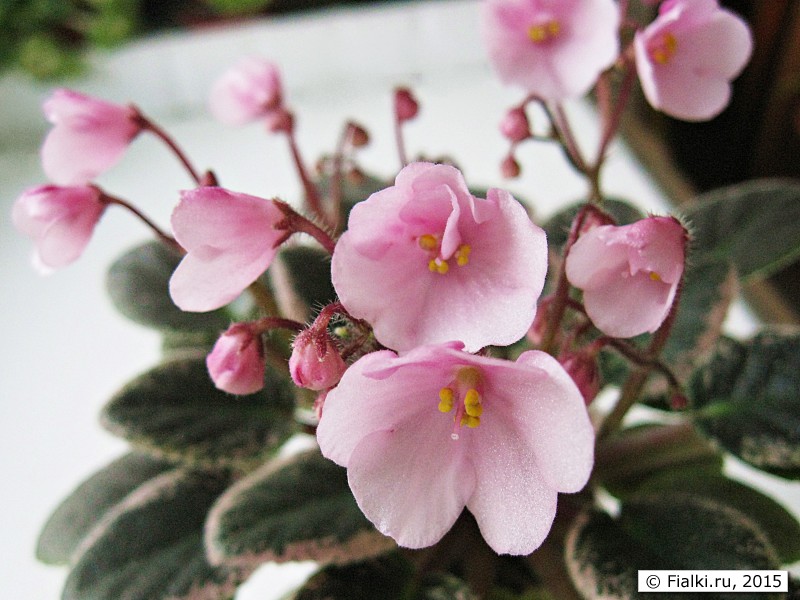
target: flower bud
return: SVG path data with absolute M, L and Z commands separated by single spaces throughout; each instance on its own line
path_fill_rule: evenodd
M 252 394 L 262 389 L 264 385 L 264 366 L 262 342 L 260 336 L 245 324 L 234 324 L 220 336 L 211 352 L 207 357 L 206 362 L 209 373 L 217 388 L 232 394 L 241 395 Z
M 521 169 L 519 164 L 516 160 L 514 156 L 509 154 L 504 159 L 501 163 L 501 173 L 504 178 L 508 178 L 510 179 L 518 177 L 521 173 Z
M 572 352 L 568 351 L 563 353 L 558 359 L 561 364 L 576 384 L 582 395 L 586 404 L 589 405 L 597 395 L 600 389 L 600 371 L 596 356 L 597 353 L 584 351 Z
M 219 78 L 212 88 L 209 101 L 209 108 L 214 117 L 224 124 L 233 125 L 241 125 L 270 115 L 282 107 L 282 88 L 279 70 L 274 64 L 259 57 L 251 56 L 242 59 Z
M 313 327 L 303 331 L 294 339 L 292 355 L 289 360 L 290 375 L 297 386 L 313 390 L 322 390 L 330 388 L 336 385 L 347 368 L 347 366 L 336 348 L 326 330 L 319 331 Z
M 503 136 L 512 142 L 520 142 L 532 136 L 529 121 L 524 108 L 520 107 L 516 107 L 509 110 L 500 124 L 500 130 Z
M 365 128 L 355 123 L 348 123 L 348 137 L 351 145 L 356 148 L 366 146 L 369 142 L 369 135 Z
M 394 100 L 395 112 L 397 120 L 401 122 L 412 119 L 418 114 L 419 106 L 410 89 L 402 87 L 396 89 Z

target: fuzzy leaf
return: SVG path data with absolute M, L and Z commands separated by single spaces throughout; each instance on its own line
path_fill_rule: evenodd
M 261 392 L 246 396 L 233 396 L 217 389 L 209 377 L 203 357 L 187 357 L 164 363 L 136 378 L 127 385 L 106 405 L 101 416 L 102 423 L 111 432 L 127 439 L 137 447 L 159 456 L 188 462 L 195 466 L 240 468 L 257 465 L 293 432 L 292 410 L 293 400 L 287 383 L 268 371 L 267 384 Z
M 724 337 L 710 362 L 695 372 L 687 390 L 695 408 L 694 419 L 700 429 L 734 454 L 759 469 L 784 477 L 794 479 L 800 478 L 800 332 L 782 333 L 767 330 L 744 344 Z
M 628 599 L 650 597 L 637 592 L 637 571 L 641 569 L 716 569 L 725 570 L 748 569 L 778 569 L 779 559 L 763 532 L 743 513 L 715 501 L 677 492 L 663 492 L 656 495 L 643 495 L 623 503 L 621 513 L 617 519 L 598 511 L 587 512 L 575 519 L 566 538 L 566 554 L 568 571 L 577 589 L 587 598 Z M 706 598 L 703 594 L 679 593 L 657 593 L 652 598 L 681 600 Z M 735 593 L 736 600 L 778 600 L 779 594 L 757 594 Z
M 224 478 L 185 470 L 175 470 L 163 474 L 141 487 L 109 512 L 92 532 L 68 576 L 61 600 L 159 600 L 230 599 L 242 574 L 209 565 L 205 558 L 201 532 L 209 508 L 228 483 Z
M 377 598 L 384 600 L 405 600 L 413 573 L 413 565 L 398 553 L 392 553 L 369 561 L 350 564 L 342 566 L 330 565 L 316 573 L 292 596 L 290 600 L 373 600 Z
M 122 314 L 136 322 L 156 329 L 207 330 L 218 331 L 226 328 L 230 319 L 222 309 L 205 313 L 184 312 L 173 303 L 168 288 L 170 278 L 181 259 L 180 255 L 163 244 L 155 241 L 150 241 L 134 248 L 117 259 L 111 266 L 107 274 L 106 286 L 113 303 Z
M 240 481 L 223 495 L 210 514 L 206 541 L 210 557 L 213 563 L 235 565 L 255 565 L 266 561 L 313 560 L 323 563 L 343 564 L 378 555 L 394 547 L 393 542 L 379 533 L 360 511 L 349 489 L 345 469 L 322 457 L 317 450 L 271 462 Z
M 681 207 L 692 232 L 694 254 L 699 261 L 714 257 L 732 260 L 740 277 L 747 279 L 768 277 L 800 256 L 800 229 L 796 225 L 800 220 L 800 183 L 791 180 L 763 179 L 734 185 L 709 192 L 701 196 L 692 204 Z
M 67 564 L 78 546 L 88 533 L 108 511 L 134 490 L 156 476 L 173 467 L 172 463 L 153 458 L 147 455 L 133 452 L 125 455 L 106 466 L 82 483 L 60 504 L 47 521 L 38 539 L 36 551 L 37 558 L 43 562 L 51 564 Z
M 270 269 L 271 283 L 275 293 L 277 302 L 283 315 L 301 322 L 309 321 L 314 311 L 336 299 L 336 294 L 331 281 L 331 269 L 330 256 L 319 248 L 307 246 L 290 246 L 281 251 Z

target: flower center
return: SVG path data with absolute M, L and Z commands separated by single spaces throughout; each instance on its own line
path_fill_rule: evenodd
M 661 37 L 654 40 L 649 47 L 649 54 L 653 61 L 661 65 L 665 65 L 671 60 L 677 49 L 677 40 L 673 34 L 666 32 Z
M 536 44 L 541 44 L 556 38 L 561 33 L 561 25 L 556 19 L 551 19 L 541 23 L 532 25 L 528 29 L 527 33 L 530 40 Z
M 481 386 L 481 373 L 476 367 L 462 367 L 457 373 L 453 381 L 447 386 L 440 389 L 439 396 L 438 410 L 443 413 L 453 412 L 454 427 L 450 437 L 454 440 L 459 440 L 458 428 L 464 426 L 472 429 L 480 426 L 480 418 L 483 412 L 482 397 L 478 390 Z
M 461 244 L 457 249 L 453 256 L 446 259 L 441 256 L 441 241 L 439 237 L 433 234 L 422 234 L 417 240 L 419 247 L 427 252 L 429 256 L 428 265 L 429 271 L 438 273 L 442 275 L 446 274 L 450 270 L 450 265 L 449 261 L 455 258 L 456 264 L 460 267 L 468 264 L 471 251 L 471 246 L 467 244 Z
M 652 270 L 649 274 L 649 277 L 652 281 L 661 282 L 662 280 L 661 276 L 656 272 Z

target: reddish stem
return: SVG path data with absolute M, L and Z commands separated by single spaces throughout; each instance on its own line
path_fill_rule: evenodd
M 117 205 L 126 209 L 132 213 L 154 232 L 158 239 L 167 245 L 183 254 L 185 251 L 175 239 L 175 238 L 165 232 L 141 211 L 130 203 L 120 198 L 109 195 L 99 189 L 101 201 L 109 205 Z
M 134 105 L 130 106 L 135 112 L 135 118 L 139 123 L 143 130 L 149 131 L 165 143 L 182 164 L 197 186 L 204 186 L 204 180 L 192 164 L 187 156 L 175 141 L 167 132 L 147 117 Z

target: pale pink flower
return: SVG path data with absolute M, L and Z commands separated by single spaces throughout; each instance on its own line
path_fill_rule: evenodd
M 558 492 L 576 492 L 585 485 L 592 469 L 594 434 L 580 391 L 556 360 L 540 351 L 525 351 L 515 362 L 464 353 L 456 343 L 420 347 L 400 356 L 389 350 L 365 355 L 348 369 L 337 387 L 328 393 L 316 435 L 323 455 L 348 469 L 348 481 L 360 508 L 382 533 L 395 539 L 401 547 L 420 548 L 434 544 L 450 529 L 465 507 L 473 514 L 487 543 L 499 554 L 530 554 L 548 535 L 555 513 Z
M 654 332 L 663 322 L 671 308 L 684 268 L 687 232 L 676 219 L 669 217 L 652 217 L 624 226 L 605 225 L 597 227 L 580 236 L 566 257 L 566 274 L 571 284 L 583 291 L 583 301 L 587 313 L 595 325 L 604 333 L 613 337 L 628 338 L 647 332 Z
M 170 279 L 170 294 L 176 305 L 186 311 L 202 312 L 216 309 L 232 301 L 267 269 L 277 251 L 277 247 L 286 235 L 286 231 L 275 228 L 285 217 L 273 201 L 234 192 L 218 187 L 202 187 L 184 192 L 172 215 L 172 226 L 176 240 L 187 252 Z
M 45 138 L 41 151 L 43 169 L 49 178 L 60 185 L 78 185 L 88 183 L 118 162 L 133 139 L 143 129 L 134 108 L 110 103 L 66 89 L 57 89 L 43 105 L 45 116 L 54 126 Z
M 207 357 L 206 362 L 209 373 L 217 388 L 232 394 L 241 395 L 253 394 L 263 388 L 265 369 L 262 345 L 260 335 L 245 324 L 234 324 L 219 337 L 211 352 Z
M 507 192 L 491 188 L 486 199 L 475 198 L 469 191 L 460 172 L 452 166 L 413 162 L 398 174 L 395 185 L 378 192 L 356 205 L 350 213 L 348 229 L 336 245 L 332 260 L 332 280 L 340 300 L 351 315 L 369 321 L 379 342 L 394 350 L 407 350 L 422 344 L 461 340 L 470 352 L 490 344 L 509 345 L 523 336 L 532 322 L 548 265 L 545 233 L 531 222 L 524 208 Z
M 335 386 L 339 381 L 347 366 L 326 331 L 318 332 L 312 328 L 303 331 L 296 337 L 293 343 L 293 350 L 289 360 L 290 375 L 297 386 L 318 391 Z
M 520 86 L 526 91 L 547 100 L 558 101 L 581 96 L 588 92 L 602 72 L 614 63 L 619 53 L 618 27 L 619 15 L 617 4 L 612 0 L 485 0 L 482 9 L 483 36 L 488 48 L 490 60 L 504 83 Z
M 672 0 L 661 5 L 658 17 L 644 30 L 637 32 L 634 42 L 637 71 L 646 98 L 653 107 L 676 118 L 689 121 L 709 120 L 719 114 L 728 104 L 731 93 L 730 81 L 740 73 L 748 61 L 752 50 L 751 34 L 745 22 L 733 13 L 720 7 L 717 0 Z
M 31 188 L 23 192 L 16 201 L 12 210 L 12 221 L 17 229 L 33 239 L 35 244 L 34 264 L 41 272 L 46 273 L 69 264 L 79 258 L 90 240 L 95 227 L 107 205 L 101 198 L 101 192 L 93 186 L 77 186 L 65 187 L 46 185 Z
M 277 115 L 282 107 L 282 88 L 279 69 L 272 63 L 259 57 L 251 56 L 242 59 L 220 77 L 213 85 L 209 101 L 209 108 L 213 116 L 221 122 L 230 125 L 243 125 L 252 121 L 265 118 L 268 120 Z

